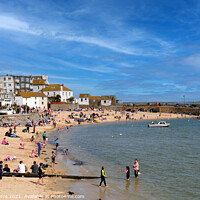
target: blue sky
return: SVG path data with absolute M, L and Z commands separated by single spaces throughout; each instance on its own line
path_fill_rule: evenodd
M 200 1 L 186 0 L 161 1 L 157 0 L 84 0 L 42 0 L 17 0 L 0 0 L 0 74 L 32 74 L 36 75 L 43 74 L 48 74 L 50 83 L 61 83 L 73 90 L 76 97 L 81 93 L 89 93 L 93 95 L 117 95 L 118 99 L 125 101 L 172 101 L 183 102 L 183 95 L 187 96 L 185 101 L 200 101 Z

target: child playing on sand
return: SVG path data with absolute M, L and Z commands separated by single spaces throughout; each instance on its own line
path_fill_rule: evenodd
M 33 150 L 32 149 L 31 156 L 32 158 L 36 156 L 36 152 Z
M 2 145 L 8 145 L 9 144 L 8 141 L 7 142 L 5 137 L 2 142 Z

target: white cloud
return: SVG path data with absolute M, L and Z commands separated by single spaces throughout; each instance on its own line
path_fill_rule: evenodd
M 39 35 L 43 32 L 42 31 L 34 29 L 31 29 L 30 25 L 26 22 L 22 21 L 10 16 L 1 15 L 0 18 L 0 29 L 2 29 L 14 31 L 22 32 L 34 35 Z
M 192 55 L 184 59 L 182 60 L 184 61 L 181 61 L 182 64 L 190 66 L 197 68 L 200 68 L 200 54 L 194 54 L 196 55 Z
M 67 77 L 61 76 L 49 75 L 48 77 L 53 79 L 57 79 L 68 80 L 76 80 L 78 78 Z
M 119 31 L 120 38 L 117 34 L 119 30 L 116 30 L 116 33 L 114 33 L 113 37 L 101 37 L 95 36 L 97 37 L 86 35 L 87 33 L 82 34 L 80 30 L 73 30 L 73 27 L 65 26 L 65 28 L 58 26 L 59 28 L 53 30 L 52 27 L 57 27 L 47 23 L 46 28 L 39 28 L 41 23 L 35 25 L 18 19 L 12 16 L 0 15 L 0 29 L 8 30 L 11 31 L 15 31 L 24 33 L 38 36 L 49 39 L 56 39 L 68 41 L 72 42 L 85 43 L 90 45 L 94 45 L 103 48 L 108 49 L 115 52 L 130 55 L 139 56 L 137 55 L 148 56 L 157 56 L 162 54 L 165 55 L 167 51 L 161 51 L 153 49 L 147 49 L 142 47 L 143 42 L 151 46 L 151 44 L 156 43 L 166 50 L 166 49 L 171 49 L 172 45 L 168 42 L 161 40 L 161 39 L 150 36 L 142 31 L 137 30 L 137 29 L 129 31 L 125 34 L 121 34 Z M 133 43 L 135 42 L 141 42 L 140 45 Z

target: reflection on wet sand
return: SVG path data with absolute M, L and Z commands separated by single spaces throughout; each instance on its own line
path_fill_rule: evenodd
M 130 181 L 127 180 L 125 185 L 125 189 L 128 190 L 130 185 Z
M 139 178 L 135 178 L 134 192 L 137 193 L 139 193 L 140 189 L 140 185 L 141 187 L 140 182 Z

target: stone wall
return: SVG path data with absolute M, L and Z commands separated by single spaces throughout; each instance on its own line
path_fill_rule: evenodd
M 197 108 L 178 107 L 170 106 L 148 106 L 144 105 L 138 106 L 127 106 L 123 105 L 119 104 L 121 105 L 111 106 L 103 106 L 100 108 L 106 108 L 107 110 L 111 110 L 126 111 L 127 109 L 136 110 L 143 109 L 147 111 L 152 110 L 150 109 L 155 109 L 159 112 L 164 113 L 172 113 L 170 112 L 179 113 L 190 114 L 190 113 L 195 115 L 199 115 L 200 113 L 200 108 L 196 107 Z M 86 108 L 90 106 L 87 106 L 81 105 L 80 108 Z
M 72 110 L 80 108 L 79 107 L 79 105 L 77 104 L 67 103 L 65 104 L 51 104 L 50 106 L 51 110 L 70 110 L 71 109 Z
M 38 121 L 40 117 L 41 116 L 37 113 L 31 113 L 29 114 L 23 114 L 7 115 L 0 115 L 0 120 L 1 120 L 5 123 L 20 123 L 21 125 L 25 125 L 26 122 L 31 122 L 33 120 L 34 122 L 38 122 Z

